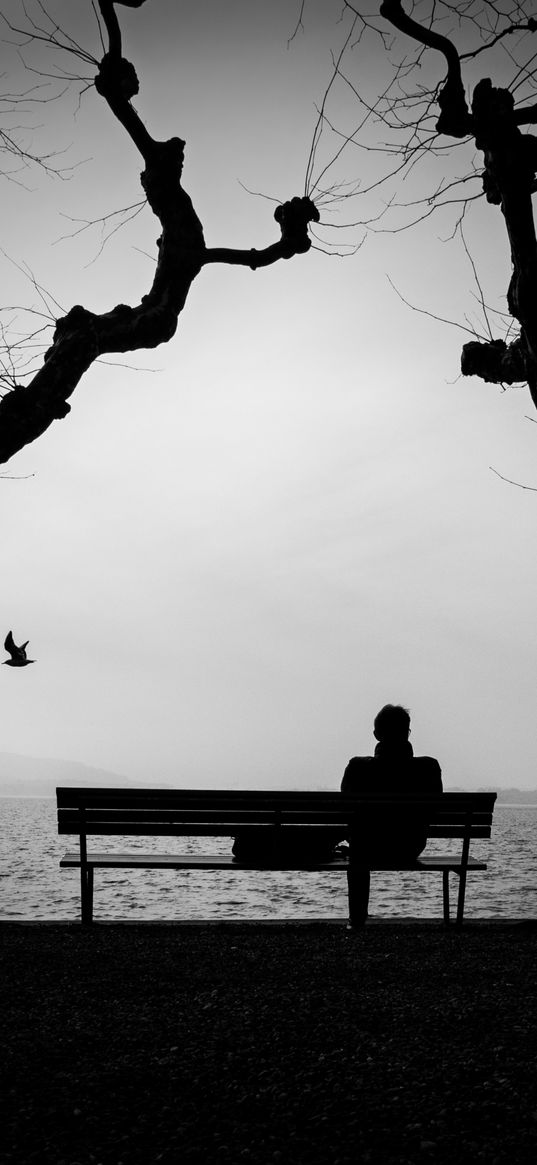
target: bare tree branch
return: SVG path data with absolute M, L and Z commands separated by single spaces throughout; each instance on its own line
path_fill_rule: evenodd
M 488 466 L 490 470 L 503 481 L 513 485 L 520 489 L 527 490 L 533 492 L 537 492 L 537 487 L 528 486 L 515 481 L 514 480 L 504 476 L 491 466 Z
M 152 136 L 132 105 L 132 98 L 138 94 L 139 84 L 133 65 L 123 56 L 121 31 L 116 11 L 117 4 L 139 9 L 145 0 L 97 0 L 108 46 L 94 80 L 95 88 L 145 160 L 140 180 L 149 206 L 160 222 L 161 233 L 157 243 L 158 255 L 152 285 L 136 307 L 120 304 L 99 315 L 77 304 L 55 322 L 53 338 L 42 365 L 26 384 L 17 383 L 0 401 L 0 463 L 9 459 L 13 454 L 45 432 L 53 420 L 65 417 L 70 409 L 69 400 L 79 382 L 93 362 L 109 354 L 153 348 L 172 339 L 191 286 L 203 266 L 219 262 L 259 268 L 307 252 L 311 246 L 308 224 L 319 221 L 319 212 L 309 197 L 295 198 L 276 207 L 274 215 L 280 229 L 280 239 L 263 250 L 206 249 L 202 226 L 189 197 L 181 184 L 185 143 L 179 136 L 162 142 Z M 56 25 L 40 27 L 35 21 L 30 24 L 29 38 L 69 50 L 68 34 L 60 36 Z M 89 55 L 72 41 L 74 54 L 89 59 Z
M 437 97 L 441 112 L 436 126 L 437 132 L 460 138 L 467 136 L 472 130 L 472 123 L 466 100 L 462 79 L 459 53 L 450 39 L 425 27 L 414 20 L 404 11 L 401 0 L 383 0 L 380 7 L 380 13 L 397 29 L 423 45 L 438 50 L 445 58 L 448 71 L 447 81 Z
M 443 55 L 447 65 L 447 80 L 438 93 L 439 117 L 436 127 L 438 132 L 457 139 L 470 135 L 484 158 L 483 189 L 487 201 L 501 208 L 510 244 L 513 269 L 507 296 L 509 311 L 520 326 L 520 334 L 508 345 L 504 339 L 494 339 L 485 306 L 483 291 L 461 229 L 461 237 L 471 264 L 489 335 L 485 342 L 472 341 L 464 345 L 461 362 L 463 375 L 477 375 L 489 382 L 507 384 L 527 382 L 534 403 L 537 408 L 537 241 L 531 196 L 537 188 L 537 140 L 520 132 L 520 126 L 537 120 L 537 105 L 515 109 L 514 91 L 534 78 L 533 70 L 537 52 L 519 67 L 508 88 L 496 88 L 488 78 L 483 78 L 475 85 L 470 110 L 467 105 L 462 78 L 461 60 L 470 60 L 498 44 L 514 32 L 531 34 L 537 30 L 537 19 L 527 17 L 519 3 L 505 23 L 505 10 L 492 1 L 487 7 L 488 25 L 482 9 L 475 8 L 470 1 L 458 15 L 473 21 L 483 34 L 483 44 L 461 55 L 452 39 L 406 13 L 401 0 L 383 0 L 379 10 L 393 27 L 413 39 L 416 44 L 436 50 Z M 432 20 L 438 10 L 432 4 Z M 424 11 L 418 4 L 412 11 Z

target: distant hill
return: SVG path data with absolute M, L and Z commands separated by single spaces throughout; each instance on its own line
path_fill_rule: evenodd
M 14 754 L 0 752 L 0 797 L 53 797 L 57 785 L 78 786 L 139 786 L 143 783 L 134 781 L 123 775 L 85 765 L 78 762 L 57 759 L 35 758 Z
M 516 787 L 504 787 L 496 786 L 492 783 L 487 786 L 481 786 L 472 788 L 459 786 L 444 786 L 446 792 L 497 792 L 497 804 L 537 804 L 537 789 L 528 789 Z
M 511 788 L 497 788 L 498 795 L 497 800 L 498 805 L 504 803 L 516 804 L 537 804 L 537 789 L 521 789 L 517 787 Z
M 56 786 L 134 787 L 155 786 L 170 788 L 176 786 L 174 781 L 135 780 L 124 775 L 77 762 L 51 758 L 37 758 L 0 752 L 0 797 L 54 797 Z M 486 787 L 474 788 L 446 785 L 446 791 L 459 792 L 476 791 L 497 791 L 499 804 L 537 804 L 537 789 L 528 789 L 497 787 L 492 784 Z M 325 782 L 299 780 L 295 783 L 284 784 L 280 781 L 271 789 L 306 789 L 335 792 L 338 788 L 339 780 L 330 785 Z M 252 787 L 252 780 L 246 778 L 242 780 L 236 779 L 227 787 L 242 788 Z M 262 785 L 254 781 L 253 786 L 269 788 L 268 781 Z

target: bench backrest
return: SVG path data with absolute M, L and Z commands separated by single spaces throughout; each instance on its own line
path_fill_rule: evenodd
M 291 826 L 341 827 L 343 831 L 373 814 L 377 823 L 384 813 L 393 820 L 394 809 L 404 814 L 411 808 L 428 821 L 428 838 L 489 838 L 496 792 L 446 793 L 430 799 L 419 797 L 347 797 L 338 792 L 191 790 L 57 787 L 58 829 L 59 834 L 98 835 L 196 836 L 232 836 L 246 826 Z

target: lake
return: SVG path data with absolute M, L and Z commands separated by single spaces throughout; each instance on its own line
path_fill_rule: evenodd
M 186 919 L 345 919 L 347 915 L 346 880 L 344 874 L 239 872 L 222 873 L 181 871 L 95 871 L 95 919 L 128 919 L 134 921 Z M 4 920 L 73 920 L 79 917 L 79 871 L 59 869 L 59 859 L 65 851 L 76 847 L 76 839 L 58 837 L 55 799 L 0 798 L 0 917 Z M 468 875 L 465 918 L 537 918 L 537 805 L 496 806 L 491 840 L 474 842 L 471 853 L 489 863 L 487 872 Z M 442 874 L 376 873 L 372 875 L 370 911 L 374 917 L 442 917 Z M 121 848 L 201 851 L 207 848 L 207 840 L 127 838 Z M 461 842 L 429 842 L 426 854 L 458 852 Z M 94 838 L 93 849 L 117 849 L 117 839 Z M 211 839 L 211 851 L 229 852 L 232 843 L 225 839 Z M 454 904 L 459 880 L 451 875 L 451 897 Z

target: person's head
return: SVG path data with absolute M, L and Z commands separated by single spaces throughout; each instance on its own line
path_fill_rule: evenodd
M 410 730 L 410 715 L 408 710 L 402 706 L 398 705 L 386 704 L 376 715 L 374 722 L 374 736 L 379 742 L 397 744 L 408 741 Z

